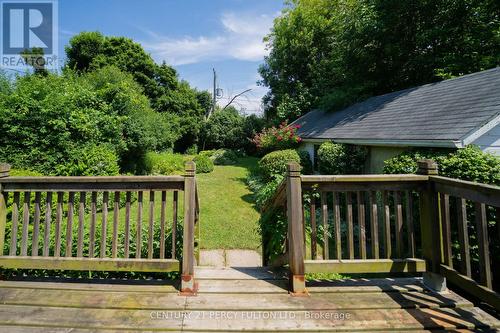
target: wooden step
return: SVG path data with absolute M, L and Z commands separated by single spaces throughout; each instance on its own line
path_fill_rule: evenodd
M 203 279 L 236 280 L 267 280 L 286 279 L 287 277 L 286 271 L 261 267 L 244 267 L 236 268 L 230 267 L 218 268 L 198 266 L 199 267 L 195 267 L 195 276 L 197 280 Z
M 145 281 L 139 283 L 132 281 L 124 281 L 122 284 L 119 280 L 113 283 L 104 283 L 107 281 L 96 281 L 91 283 L 73 282 L 61 282 L 17 281 L 0 281 L 0 289 L 16 288 L 17 289 L 36 289 L 59 290 L 86 290 L 112 292 L 143 292 L 166 293 L 178 293 L 178 282 L 174 281 L 165 281 L 157 282 L 153 281 L 149 282 Z
M 477 308 L 457 309 L 442 308 L 436 309 L 374 309 L 338 311 L 191 311 L 163 311 L 111 309 L 65 308 L 6 305 L 0 305 L 0 325 L 9 326 L 32 326 L 62 328 L 127 330 L 131 328 L 138 331 L 157 330 L 210 331 L 286 331 L 354 331 L 367 330 L 371 331 L 441 329 L 449 330 L 458 328 L 471 329 L 477 328 L 500 327 L 497 320 Z
M 275 293 L 288 294 L 288 279 L 276 280 L 230 280 L 208 279 L 201 279 L 197 280 L 198 286 L 198 290 L 200 294 L 207 293 L 234 294 L 250 293 L 251 294 L 264 294 Z
M 89 290 L 59 290 L 15 288 L 0 289 L 1 304 L 61 307 L 127 309 L 171 310 L 181 309 L 200 310 L 299 310 L 372 309 L 423 308 L 452 307 L 473 307 L 472 303 L 453 293 L 440 294 L 434 293 L 411 292 L 405 293 L 350 293 L 346 294 L 338 293 L 313 294 L 309 297 L 293 297 L 287 294 L 280 293 L 264 294 L 200 294 L 196 297 L 182 297 L 172 293 L 139 292 L 113 293 Z
M 40 327 L 18 326 L 4 326 L 0 325 L 0 332 L 19 333 L 31 333 L 35 332 L 44 333 L 68 333 L 68 328 L 48 328 Z M 406 330 L 398 331 L 394 330 L 389 332 L 396 333 L 468 333 L 479 332 L 476 330 L 462 329 L 444 330 L 438 329 L 440 330 Z M 107 329 L 86 329 L 82 328 L 80 329 L 71 329 L 71 333 L 133 333 L 138 331 L 136 330 L 127 330 L 119 329 L 121 330 Z M 492 333 L 497 332 L 497 329 L 481 329 L 480 333 Z M 185 331 L 187 330 L 179 331 L 157 330 L 157 332 L 200 332 L 198 331 Z M 288 331 L 271 331 L 275 333 L 288 333 L 291 331 L 287 330 Z M 367 331 L 350 331 L 350 333 L 367 333 Z M 219 331 L 219 333 L 227 333 L 232 331 Z
M 374 279 L 355 279 L 329 280 L 319 280 L 307 281 L 306 285 L 309 293 L 349 293 L 353 292 L 357 293 L 364 292 L 401 292 L 418 291 L 420 292 L 426 290 L 422 282 L 422 278 L 376 278 Z

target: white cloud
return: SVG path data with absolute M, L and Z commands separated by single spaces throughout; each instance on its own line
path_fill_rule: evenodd
M 181 38 L 175 39 L 155 34 L 149 34 L 153 40 L 141 43 L 152 53 L 152 56 L 158 61 L 164 60 L 173 65 L 182 65 L 206 61 L 210 61 L 226 59 L 234 59 L 252 61 L 257 61 L 262 59 L 267 53 L 263 39 L 265 35 L 269 32 L 273 22 L 274 16 L 270 15 L 253 15 L 230 12 L 223 14 L 220 20 L 224 30 L 220 35 L 208 36 L 186 36 Z

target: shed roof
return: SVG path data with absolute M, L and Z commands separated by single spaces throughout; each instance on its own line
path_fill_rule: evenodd
M 370 144 L 408 144 L 418 146 L 460 146 L 468 144 L 467 140 L 495 125 L 500 123 L 500 67 L 490 69 L 452 79 L 373 97 L 337 112 L 327 112 L 319 110 L 311 111 L 293 123 L 302 125 L 297 134 L 304 139 L 326 139 L 347 142 Z

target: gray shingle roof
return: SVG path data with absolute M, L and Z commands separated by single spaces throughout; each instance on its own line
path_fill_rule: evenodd
M 373 97 L 337 112 L 311 111 L 293 123 L 301 125 L 298 134 L 304 139 L 321 139 L 366 140 L 409 141 L 428 140 L 459 141 L 470 135 L 500 114 L 500 67 L 475 73 L 452 79 Z

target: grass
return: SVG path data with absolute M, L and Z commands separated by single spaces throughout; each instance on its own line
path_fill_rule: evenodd
M 200 198 L 200 248 L 205 249 L 258 249 L 261 243 L 261 239 L 258 229 L 258 222 L 260 215 L 254 206 L 251 191 L 246 187 L 245 180 L 247 176 L 257 165 L 258 158 L 247 157 L 238 159 L 238 165 L 216 166 L 212 173 L 197 175 L 197 180 Z

